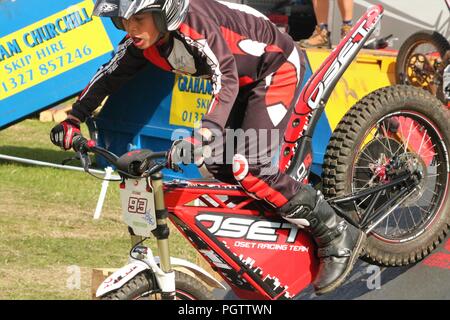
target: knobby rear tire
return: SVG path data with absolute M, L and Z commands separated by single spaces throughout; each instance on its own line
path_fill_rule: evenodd
M 375 91 L 356 103 L 347 113 L 337 126 L 331 138 L 324 158 L 323 173 L 323 192 L 327 198 L 345 195 L 351 193 L 352 175 L 351 171 L 358 148 L 361 144 L 367 131 L 375 123 L 388 114 L 405 109 L 420 113 L 432 121 L 440 130 L 447 150 L 450 150 L 450 123 L 449 110 L 443 106 L 439 100 L 426 91 L 404 85 L 399 85 L 383 88 Z M 424 232 L 412 240 L 398 243 L 389 243 L 369 234 L 365 251 L 364 259 L 372 263 L 384 266 L 402 266 L 417 262 L 425 257 L 439 245 L 445 238 L 448 232 L 450 223 L 450 208 L 448 196 L 444 196 L 442 206 L 432 224 L 425 227 Z M 356 211 L 351 214 L 357 219 Z

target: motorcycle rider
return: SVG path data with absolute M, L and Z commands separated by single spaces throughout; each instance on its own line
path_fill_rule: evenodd
M 202 139 L 185 139 L 175 141 L 169 153 L 169 167 L 173 167 L 184 157 L 194 160 L 194 153 L 206 145 L 217 141 L 217 132 L 224 137 L 225 145 L 229 142 L 225 129 L 257 130 L 269 132 L 279 130 L 279 136 L 276 140 L 268 134 L 262 138 L 270 140 L 268 148 L 253 148 L 254 141 L 245 144 L 244 156 L 237 155 L 230 161 L 209 163 L 205 166 L 219 180 L 230 183 L 238 182 L 249 195 L 265 202 L 287 220 L 310 231 L 318 246 L 319 270 L 313 284 L 317 294 L 324 294 L 340 286 L 350 272 L 364 245 L 365 235 L 336 214 L 320 193 L 310 186 L 297 181 L 278 169 L 266 155 L 278 153 L 290 115 L 298 99 L 304 73 L 304 53 L 299 50 L 290 36 L 281 32 L 265 16 L 248 6 L 212 0 L 98 0 L 95 5 L 93 15 L 111 18 L 116 27 L 125 30 L 128 34 L 121 42 L 113 59 L 101 67 L 76 101 L 67 119 L 53 128 L 50 135 L 52 142 L 66 150 L 71 149 L 73 137 L 80 133 L 79 124 L 87 119 L 103 100 L 150 62 L 167 71 L 210 78 L 213 86 L 213 99 L 198 131 Z M 224 152 L 218 151 L 218 158 L 227 158 Z

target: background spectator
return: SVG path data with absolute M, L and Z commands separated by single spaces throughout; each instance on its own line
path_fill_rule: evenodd
M 329 0 L 312 0 L 313 5 L 316 18 L 317 22 L 317 25 L 313 33 L 310 38 L 306 39 L 300 41 L 300 45 L 305 48 L 316 47 L 324 47 L 331 48 L 330 33 L 328 29 L 328 20 L 329 4 Z M 354 5 L 353 0 L 337 0 L 342 19 L 341 34 L 341 39 L 345 36 L 352 26 L 353 12 L 353 7 Z

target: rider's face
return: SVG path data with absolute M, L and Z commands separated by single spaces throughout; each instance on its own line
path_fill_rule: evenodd
M 158 39 L 160 33 L 156 26 L 152 13 L 146 12 L 148 13 L 142 13 L 131 16 L 128 20 L 122 19 L 123 24 L 127 33 L 129 34 L 133 41 L 135 46 L 140 49 L 144 50 L 155 44 Z

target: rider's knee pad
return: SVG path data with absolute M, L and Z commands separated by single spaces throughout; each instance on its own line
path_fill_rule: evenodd
M 237 154 L 233 157 L 233 174 L 235 179 L 242 187 L 248 195 L 256 199 L 265 201 L 273 208 L 279 208 L 284 205 L 287 201 L 283 194 L 273 188 L 270 184 L 260 177 L 258 173 L 260 172 L 261 168 L 260 166 L 250 166 L 246 158 L 243 155 Z
M 244 180 L 247 176 L 249 172 L 249 165 L 247 160 L 243 155 L 237 154 L 233 157 L 233 162 L 232 166 L 233 170 L 233 175 L 235 179 L 239 182 Z

